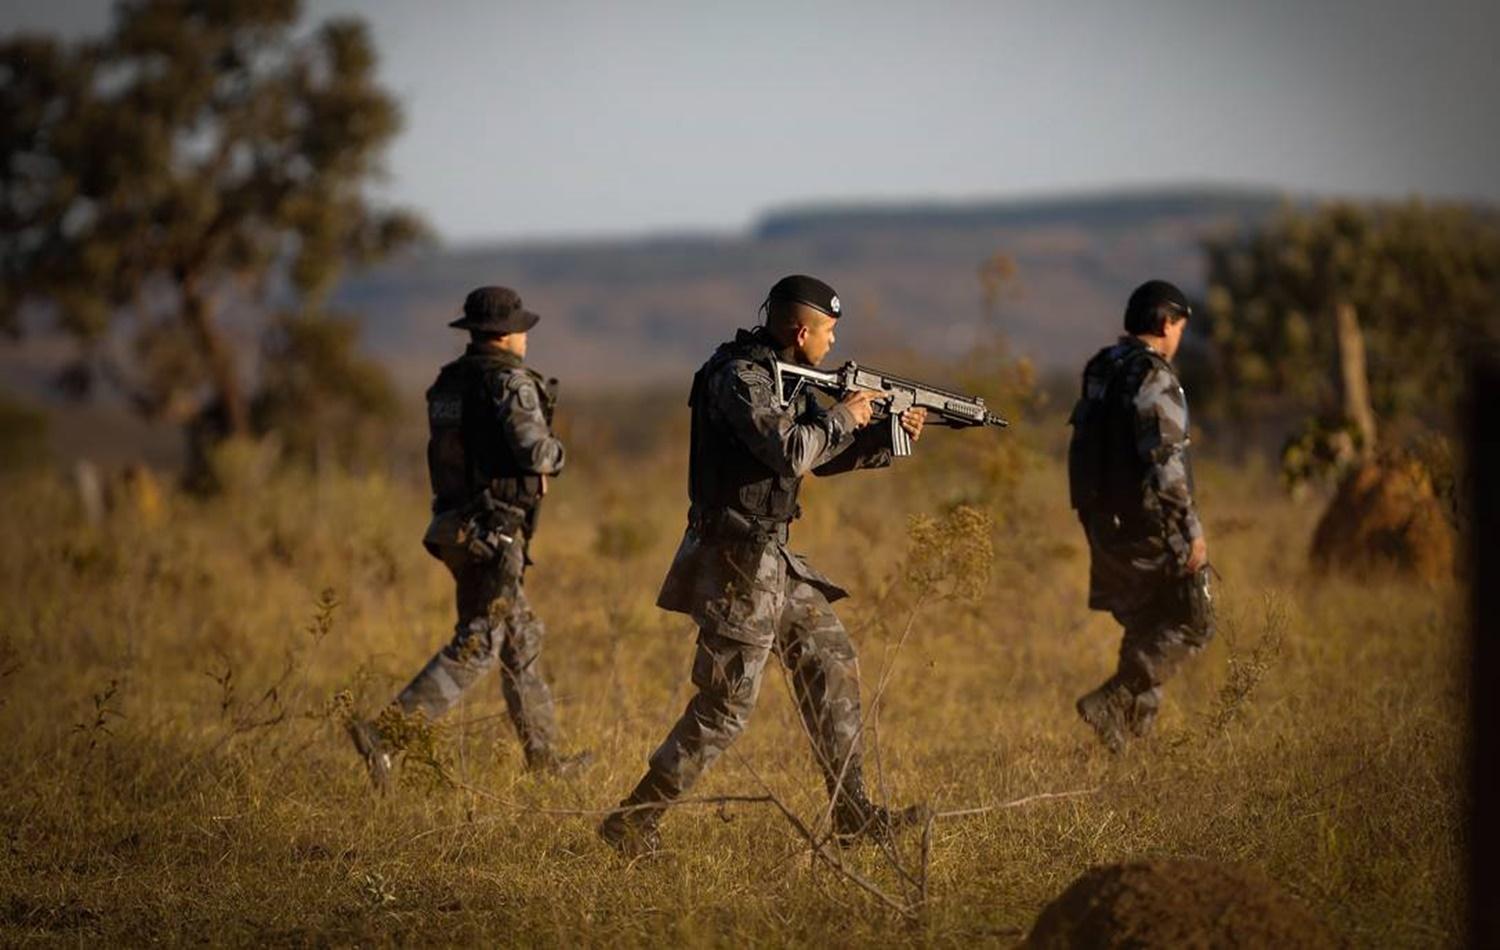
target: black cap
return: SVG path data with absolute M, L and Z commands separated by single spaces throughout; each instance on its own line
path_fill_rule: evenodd
M 835 318 L 841 317 L 841 303 L 834 289 L 823 281 L 804 275 L 791 275 L 782 278 L 774 284 L 767 296 L 767 303 L 774 301 L 789 301 L 804 304 Z
M 1186 317 L 1191 316 L 1191 307 L 1185 294 L 1173 284 L 1160 280 L 1150 280 L 1137 287 L 1130 296 L 1125 311 L 1125 328 L 1131 333 L 1148 332 L 1156 326 L 1157 314 L 1161 308 L 1166 307 Z
M 464 317 L 449 323 L 450 327 L 461 329 L 502 334 L 523 332 L 536 325 L 540 318 L 537 314 L 524 309 L 520 296 L 512 289 L 499 286 L 479 287 L 469 293 L 464 304 Z

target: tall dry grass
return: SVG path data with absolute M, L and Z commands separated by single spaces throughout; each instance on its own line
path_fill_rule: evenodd
M 793 545 L 854 592 L 839 608 L 861 651 L 867 698 L 887 681 L 871 723 L 876 778 L 884 795 L 964 812 L 1058 790 L 1086 793 L 940 819 L 889 855 L 870 849 L 843 853 L 846 869 L 901 905 L 900 912 L 810 854 L 806 843 L 775 808 L 754 804 L 685 808 L 667 817 L 665 855 L 627 865 L 593 837 L 594 815 L 626 792 L 688 697 L 692 631 L 684 618 L 655 610 L 652 600 L 683 523 L 684 439 L 677 409 L 633 450 L 577 429 L 574 466 L 549 497 L 528 590 L 550 631 L 545 658 L 570 744 L 594 748 L 599 761 L 575 781 L 525 776 L 495 683 L 482 684 L 409 764 L 395 793 L 375 798 L 338 725 L 348 710 L 375 711 L 451 632 L 451 582 L 418 546 L 427 504 L 421 485 L 380 477 L 268 475 L 249 450 L 224 459 L 227 493 L 212 502 L 168 494 L 160 519 L 127 507 L 90 527 L 63 479 L 17 476 L 0 494 L 0 737 L 0 941 L 424 943 L 947 945 L 1014 942 L 1044 904 L 1088 865 L 1147 854 L 1194 855 L 1258 865 L 1361 945 L 1448 945 L 1460 939 L 1462 653 L 1455 591 L 1309 577 L 1303 563 L 1314 509 L 1282 500 L 1267 472 L 1203 465 L 1200 494 L 1221 583 L 1221 637 L 1172 684 L 1156 737 L 1115 760 L 1099 749 L 1072 713 L 1072 700 L 1110 672 L 1119 634 L 1108 618 L 1083 609 L 1086 556 L 1066 502 L 1054 422 L 1025 434 L 933 433 L 901 467 L 810 484 Z M 773 794 L 798 816 L 815 821 L 825 797 L 787 690 L 768 683 L 748 734 L 701 784 L 703 796 Z

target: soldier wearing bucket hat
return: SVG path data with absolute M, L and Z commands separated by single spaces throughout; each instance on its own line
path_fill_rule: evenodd
M 466 298 L 462 317 L 449 323 L 450 327 L 495 335 L 524 334 L 537 324 L 541 317 L 526 309 L 519 295 L 512 289 L 499 286 L 485 286 L 471 291 Z
M 443 715 L 489 670 L 499 665 L 502 691 L 530 770 L 569 773 L 588 761 L 589 754 L 559 755 L 554 705 L 539 660 L 545 629 L 528 605 L 523 586 L 528 549 L 549 477 L 559 475 L 565 464 L 565 447 L 550 430 L 557 385 L 524 365 L 527 334 L 541 320 L 510 287 L 488 286 L 474 289 L 465 300 L 462 316 L 448 325 L 469 332 L 471 340 L 462 356 L 443 367 L 427 394 L 430 435 L 427 454 L 434 512 L 422 544 L 452 572 L 457 590 L 457 624 L 450 642 L 438 651 L 394 701 L 401 714 L 422 714 L 430 721 Z M 394 750 L 376 722 L 353 721 L 349 731 L 378 788 L 385 786 Z

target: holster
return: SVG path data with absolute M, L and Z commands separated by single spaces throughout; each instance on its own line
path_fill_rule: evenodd
M 459 548 L 478 561 L 492 561 L 508 546 L 515 543 L 526 543 L 529 514 L 525 508 L 496 500 L 487 489 L 467 505 L 433 515 L 422 543 L 430 554 L 442 561 L 444 549 Z

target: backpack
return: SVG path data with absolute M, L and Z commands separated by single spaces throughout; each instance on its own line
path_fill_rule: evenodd
M 1125 413 L 1119 389 L 1126 369 L 1142 353 L 1149 354 L 1149 350 L 1137 351 L 1122 344 L 1102 349 L 1089 361 L 1082 374 L 1081 392 L 1068 420 L 1072 430 L 1068 451 L 1068 469 L 1070 504 L 1082 516 L 1097 510 L 1113 511 L 1119 507 L 1135 473 L 1120 468 L 1134 462 L 1134 451 L 1121 444 L 1121 439 L 1133 441 L 1133 428 Z

